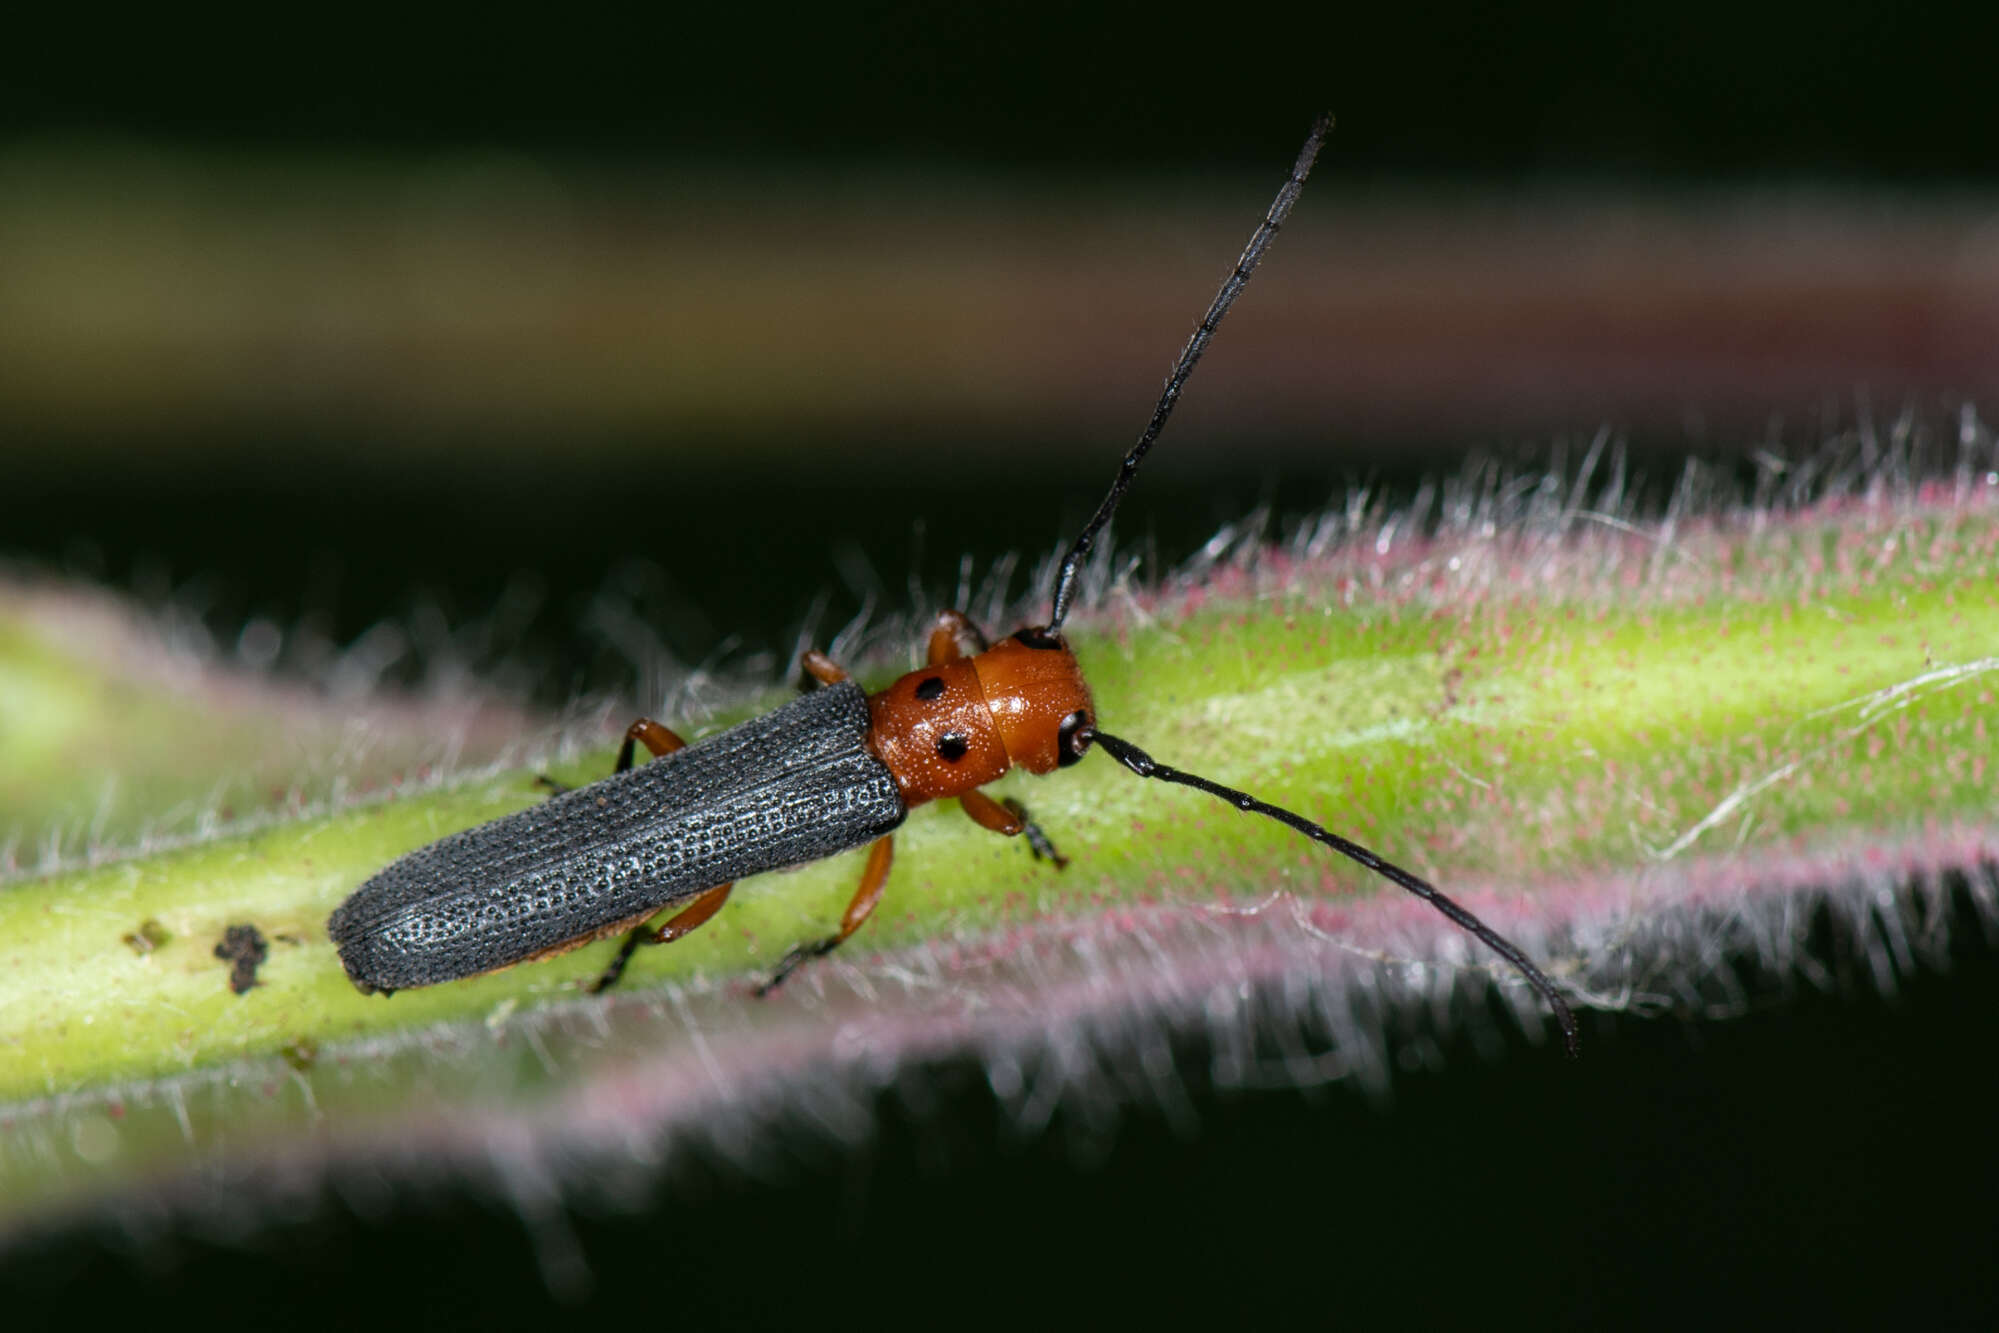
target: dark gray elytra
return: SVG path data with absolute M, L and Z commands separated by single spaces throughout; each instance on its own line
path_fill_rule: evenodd
M 870 709 L 859 685 L 835 684 L 686 748 L 502 819 L 452 835 L 401 857 L 355 891 L 331 916 L 328 927 L 349 976 L 364 990 L 391 991 L 477 975 L 610 930 L 729 881 L 821 859 L 867 843 L 900 825 L 907 811 L 890 771 L 865 748 Z

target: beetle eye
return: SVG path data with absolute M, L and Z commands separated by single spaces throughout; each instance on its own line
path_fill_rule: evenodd
M 1088 730 L 1089 718 L 1086 710 L 1077 710 L 1063 719 L 1058 732 L 1059 750 L 1057 767 L 1068 767 L 1080 762 L 1090 742 Z

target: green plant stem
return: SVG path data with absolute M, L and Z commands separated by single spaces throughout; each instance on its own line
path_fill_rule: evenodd
M 1585 873 L 1639 881 L 1658 868 L 1869 837 L 1905 837 L 1953 821 L 1989 827 L 1999 680 L 1999 528 L 1990 505 L 1799 519 L 1750 534 L 1683 533 L 1672 546 L 1617 536 L 1510 550 L 1470 544 L 1385 563 L 1352 552 L 1304 566 L 1221 571 L 1203 591 L 1117 598 L 1073 633 L 1105 724 L 1169 762 L 1293 807 L 1476 903 L 1517 895 L 1530 913 L 1542 888 Z M 616 942 L 480 978 L 381 999 L 354 992 L 325 936 L 326 915 L 358 884 L 405 850 L 540 800 L 531 766 L 466 777 L 0 887 L 0 1100 L 68 1099 L 240 1060 L 290 1053 L 305 1067 L 358 1042 L 578 1002 Z M 867 969 L 920 951 L 948 972 L 953 947 L 1137 904 L 1169 907 L 1263 900 L 1276 891 L 1328 903 L 1397 891 L 1285 831 L 1184 790 L 1160 790 L 1098 756 L 1053 778 L 1006 780 L 1074 863 L 1060 874 L 943 805 L 916 810 L 901 833 L 886 902 L 840 960 Z M 683 942 L 638 954 L 625 985 L 639 995 L 666 983 L 732 999 L 789 947 L 834 923 L 860 869 L 852 856 L 744 884 L 719 919 Z M 212 947 L 234 923 L 254 923 L 273 944 L 255 989 L 236 996 Z M 609 770 L 609 749 L 560 769 L 573 782 Z M 167 938 L 149 951 L 126 941 L 149 921 Z

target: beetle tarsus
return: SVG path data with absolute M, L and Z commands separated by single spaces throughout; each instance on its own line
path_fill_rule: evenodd
M 616 984 L 621 978 L 631 958 L 640 944 L 646 941 L 650 933 L 642 927 L 628 933 L 620 950 L 597 978 L 588 986 L 588 993 L 592 995 L 602 994 Z
M 842 943 L 845 935 L 832 935 L 819 940 L 795 946 L 781 959 L 769 978 L 755 987 L 752 993 L 758 998 L 765 998 L 780 986 L 797 970 L 806 963 L 830 953 Z
M 1023 804 L 1015 798 L 1008 798 L 1001 804 L 1021 822 L 1021 835 L 1026 838 L 1032 855 L 1036 861 L 1049 860 L 1057 871 L 1066 869 L 1070 859 L 1059 853 L 1052 841 L 1046 834 L 1029 816 Z
M 774 990 L 804 963 L 829 953 L 861 928 L 869 918 L 882 896 L 893 862 L 893 836 L 885 835 L 874 842 L 859 885 L 842 918 L 840 931 L 835 935 L 793 947 L 779 962 L 772 976 L 753 991 L 761 999 Z
M 667 944 L 684 937 L 714 917 L 726 903 L 733 889 L 732 880 L 702 893 L 686 907 L 656 927 L 640 925 L 628 932 L 620 950 L 588 990 L 591 995 L 600 994 L 617 984 L 639 946 Z

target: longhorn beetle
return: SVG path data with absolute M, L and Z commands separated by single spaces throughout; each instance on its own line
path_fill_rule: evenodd
M 1572 1056 L 1578 1047 L 1575 1021 L 1558 989 L 1522 951 L 1424 880 L 1302 816 L 1162 762 L 1101 728 L 1080 665 L 1062 635 L 1082 567 L 1168 419 L 1220 321 L 1245 286 L 1297 200 L 1332 120 L 1319 118 L 1276 198 L 1175 363 L 1154 411 L 1107 493 L 1055 570 L 1049 620 L 993 643 L 960 611 L 941 612 L 928 637 L 927 664 L 869 696 L 823 653 L 804 653 L 801 666 L 823 687 L 781 708 L 689 746 L 668 727 L 641 717 L 625 734 L 613 776 L 413 851 L 361 885 L 332 915 L 328 928 L 350 977 L 365 994 L 435 984 L 549 956 L 625 931 L 624 946 L 592 986 L 598 992 L 616 983 L 638 946 L 678 940 L 716 915 L 741 877 L 800 864 L 873 843 L 862 877 L 834 935 L 790 949 L 758 991 L 767 994 L 803 963 L 829 952 L 860 928 L 880 900 L 891 867 L 892 833 L 913 805 L 954 796 L 974 822 L 1003 836 L 1025 835 L 1036 858 L 1067 864 L 1017 801 L 1000 802 L 978 790 L 1017 765 L 1039 775 L 1078 763 L 1094 745 L 1138 776 L 1188 786 L 1291 827 L 1415 893 L 1513 965 L 1550 1004 Z M 656 927 L 646 922 L 667 907 L 679 909 Z M 632 768 L 639 743 L 654 761 Z

